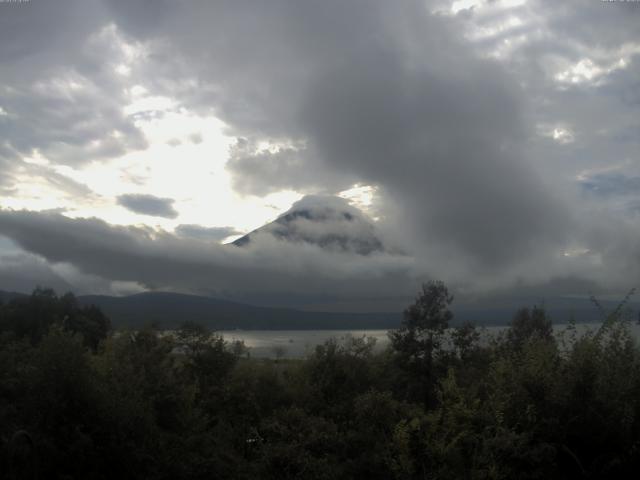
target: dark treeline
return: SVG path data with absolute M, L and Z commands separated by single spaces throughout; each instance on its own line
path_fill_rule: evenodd
M 599 330 L 580 334 L 570 325 L 560 339 L 553 335 L 550 321 L 543 308 L 520 309 L 505 332 L 486 343 L 472 324 L 449 330 L 451 297 L 443 284 L 435 282 L 425 285 L 413 305 L 406 309 L 401 329 L 390 332 L 390 346 L 383 353 L 374 353 L 371 339 L 361 338 L 325 342 L 304 360 L 265 360 L 251 359 L 241 343 L 231 345 L 199 325 L 187 323 L 171 338 L 152 328 L 112 333 L 108 319 L 96 308 L 79 306 L 72 294 L 57 297 L 52 291 L 39 289 L 30 296 L 0 305 L 0 471 L 3 478 L 80 479 L 427 479 L 635 478 L 640 464 L 640 352 L 619 310 L 609 317 Z

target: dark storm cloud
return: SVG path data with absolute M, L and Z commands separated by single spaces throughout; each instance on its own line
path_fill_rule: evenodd
M 394 55 L 381 54 L 363 60 L 350 68 L 340 66 L 319 79 L 309 99 L 307 120 L 316 146 L 334 167 L 361 174 L 363 181 L 381 185 L 396 204 L 396 213 L 407 221 L 403 231 L 413 231 L 421 243 L 453 245 L 474 260 L 499 266 L 529 252 L 541 242 L 562 241 L 564 213 L 537 176 L 523 161 L 519 151 L 524 121 L 517 92 L 495 66 L 464 57 L 461 50 L 458 59 L 463 65 L 443 59 L 422 67 L 407 66 Z
M 640 128 L 640 42 L 640 11 L 636 4 L 625 2 L 583 2 L 575 0 L 560 3 L 544 0 L 525 3 L 514 8 L 502 8 L 490 3 L 458 15 L 459 29 L 483 34 L 483 38 L 471 45 L 484 55 L 503 50 L 501 62 L 517 77 L 527 98 L 531 98 L 529 115 L 534 123 L 552 129 L 559 126 L 571 131 L 570 141 L 556 142 L 548 137 L 539 139 L 535 130 L 530 131 L 530 143 L 526 145 L 530 162 L 543 172 L 550 182 L 565 182 L 558 188 L 567 190 L 567 177 L 575 178 L 583 171 L 627 162 L 631 170 L 624 173 L 638 175 L 636 158 L 640 147 L 640 136 L 636 134 Z M 506 23 L 515 18 L 520 20 L 518 27 L 506 28 Z M 577 71 L 571 70 L 579 65 L 583 66 Z M 485 34 L 492 30 L 500 33 Z
M 31 217 L 23 213 L 4 213 L 5 228 L 13 228 L 23 244 L 55 261 L 61 257 L 99 276 L 162 285 L 198 286 L 211 280 L 217 288 L 235 287 L 252 275 L 263 282 L 271 271 L 279 288 L 323 288 L 328 278 L 361 278 L 364 271 L 381 282 L 393 277 L 414 279 L 424 272 L 464 284 L 500 288 L 520 282 L 545 284 L 551 278 L 575 278 L 624 286 L 624 278 L 637 278 L 638 226 L 627 219 L 599 216 L 615 195 L 584 202 L 579 181 L 615 163 L 627 179 L 640 175 L 637 159 L 640 144 L 639 49 L 634 49 L 640 34 L 639 9 L 623 2 L 530 2 L 508 9 L 493 1 L 453 17 L 430 14 L 431 2 L 346 1 L 300 2 L 295 0 L 194 2 L 136 0 L 82 3 L 66 18 L 65 9 L 30 1 L 31 18 L 16 16 L 7 36 L 25 42 L 1 42 L 2 84 L 0 88 L 0 127 L 11 143 L 0 146 L 5 188 L 10 188 L 12 163 L 35 148 L 57 162 L 70 164 L 105 158 L 146 145 L 132 118 L 122 113 L 127 100 L 121 80 L 102 58 L 119 58 L 118 41 L 141 42 L 150 53 L 131 73 L 155 94 L 163 94 L 196 112 L 219 117 L 238 140 L 227 166 L 238 193 L 262 195 L 283 189 L 332 194 L 356 182 L 378 186 L 375 205 L 380 227 L 414 255 L 411 268 L 388 257 L 379 257 L 367 266 L 354 260 L 336 263 L 312 249 L 309 260 L 273 246 L 229 261 L 231 253 L 214 247 L 190 258 L 188 251 L 195 244 L 168 234 L 113 228 L 93 220 L 72 221 L 61 216 Z M 95 228 L 114 241 L 91 240 L 94 258 L 33 243 L 28 236 L 56 230 L 56 221 L 81 238 Z M 573 79 L 572 69 L 585 58 L 593 62 L 595 73 Z M 282 259 L 291 260 L 293 276 L 282 273 Z M 514 15 L 524 21 L 513 28 L 502 25 Z M 569 132 L 562 142 L 552 136 L 557 127 Z M 487 59 L 506 45 L 514 47 L 494 60 Z M 290 282 L 304 270 L 306 283 Z M 73 23 L 78 14 L 86 15 L 86 22 Z M 485 36 L 467 43 L 479 31 Z
M 148 21 L 144 15 L 128 15 L 129 8 L 113 1 L 119 24 L 131 35 L 151 39 L 169 38 L 182 64 L 189 64 L 201 88 L 190 101 L 212 105 L 234 131 L 245 135 L 253 142 L 287 140 L 301 143 L 304 147 L 233 155 L 229 167 L 239 191 L 264 194 L 275 188 L 307 189 L 322 184 L 327 192 L 343 188 L 345 179 L 378 185 L 392 221 L 413 244 L 446 249 L 478 266 L 500 267 L 529 253 L 538 246 L 563 243 L 568 216 L 535 172 L 527 166 L 520 152 L 528 129 L 527 105 L 518 86 L 498 63 L 476 58 L 447 20 L 432 16 L 423 2 L 274 2 L 226 2 L 190 4 L 188 8 L 167 2 Z M 135 2 L 135 11 L 145 11 L 146 2 Z
M 135 213 L 152 216 L 168 218 L 176 218 L 178 213 L 173 206 L 174 201 L 173 199 L 157 197 L 152 195 L 144 194 L 126 194 L 118 196 L 117 200 L 118 204 Z
M 482 55 L 496 55 L 522 87 L 522 95 L 530 100 L 525 111 L 529 124 L 526 141 L 521 144 L 521 152 L 527 162 L 544 180 L 551 191 L 555 191 L 571 218 L 566 235 L 562 264 L 584 264 L 575 274 L 576 278 L 596 278 L 583 269 L 587 264 L 601 269 L 600 288 L 615 285 L 624 291 L 637 283 L 638 275 L 634 268 L 640 253 L 635 243 L 640 233 L 634 208 L 633 179 L 640 175 L 638 156 L 640 149 L 640 98 L 639 94 L 640 64 L 640 8 L 624 2 L 570 2 L 530 1 L 513 8 L 505 8 L 490 2 L 455 16 L 459 30 L 479 39 L 469 46 Z M 550 251 L 548 256 L 539 258 L 540 266 L 550 272 L 554 270 L 554 253 Z M 544 283 L 543 275 L 539 275 L 539 282 Z

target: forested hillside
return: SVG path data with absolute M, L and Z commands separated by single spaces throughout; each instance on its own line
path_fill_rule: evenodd
M 610 315 L 600 329 L 579 335 L 570 324 L 560 339 L 552 335 L 551 322 L 542 307 L 516 311 L 510 328 L 487 344 L 480 344 L 478 332 L 471 324 L 449 330 L 451 298 L 443 283 L 426 284 L 414 303 L 406 309 L 401 328 L 390 332 L 390 348 L 374 355 L 372 340 L 360 338 L 326 342 L 303 360 L 260 360 L 251 358 L 242 344 L 230 344 L 198 324 L 185 323 L 175 336 L 167 337 L 152 328 L 114 332 L 99 308 L 80 306 L 71 294 L 60 297 L 45 289 L 0 306 L 0 475 L 5 478 L 81 479 L 134 478 L 159 479 L 462 479 L 635 478 L 640 462 L 640 350 L 628 331 L 622 308 Z

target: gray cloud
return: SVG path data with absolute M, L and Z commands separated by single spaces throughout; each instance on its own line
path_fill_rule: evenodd
M 194 133 L 189 136 L 189 138 L 192 143 L 197 145 L 198 144 L 202 143 L 203 139 L 201 134 L 199 133 Z
M 117 197 L 118 204 L 135 213 L 152 216 L 168 218 L 176 218 L 178 213 L 173 206 L 174 199 L 157 197 L 149 194 L 125 194 Z
M 417 271 L 409 258 L 395 255 L 377 254 L 362 258 L 356 255 L 327 252 L 316 246 L 307 244 L 291 244 L 266 237 L 246 248 L 240 248 L 178 237 L 167 232 L 137 227 L 116 227 L 97 219 L 70 219 L 59 214 L 0 210 L 0 234 L 7 236 L 22 248 L 46 258 L 52 264 L 72 264 L 83 273 L 118 282 L 133 282 L 152 289 L 174 289 L 239 298 L 254 298 L 266 295 L 286 295 L 292 301 L 301 296 L 374 299 L 380 297 L 406 297 L 426 277 Z M 370 308 L 375 309 L 373 301 Z
M 592 194 L 602 196 L 631 195 L 640 196 L 640 177 L 630 177 L 620 174 L 600 174 L 594 175 L 581 181 L 581 186 L 588 192 Z
M 0 20 L 0 66 L 3 72 L 0 88 L 0 137 L 4 138 L 0 150 L 0 165 L 3 171 L 0 181 L 5 188 L 15 182 L 14 174 L 26 166 L 21 159 L 37 153 L 54 164 L 75 165 L 122 155 L 128 151 L 146 148 L 146 140 L 132 119 L 123 112 L 123 106 L 127 104 L 126 79 L 115 72 L 115 65 L 125 57 L 121 42 L 106 15 L 100 0 L 62 0 L 56 3 L 35 0 L 21 5 L 3 5 Z
M 237 235 L 242 233 L 231 227 L 206 227 L 201 225 L 191 224 L 180 224 L 175 229 L 175 233 L 181 237 L 207 241 L 218 242 L 230 236 Z
M 27 164 L 22 167 L 27 174 L 32 177 L 40 177 L 50 186 L 59 191 L 64 193 L 72 199 L 80 197 L 85 199 L 97 196 L 88 186 L 73 179 L 56 171 L 51 167 L 40 165 Z
M 3 252 L 0 256 L 0 290 L 27 293 L 31 293 L 35 287 L 39 286 L 47 288 L 52 288 L 59 293 L 71 291 L 77 294 L 98 294 L 117 295 L 137 293 L 144 289 L 135 282 L 113 282 L 95 275 L 85 274 L 69 263 L 53 263 L 48 261 L 43 257 L 25 251 L 4 237 L 0 235 L 0 248 Z
M 308 149 L 304 147 L 279 146 L 273 151 L 266 149 L 260 149 L 256 143 L 244 138 L 238 138 L 236 143 L 230 150 L 230 157 L 226 168 L 232 175 L 233 188 L 240 193 L 261 196 L 274 192 L 286 189 L 303 189 L 309 192 L 329 192 L 333 193 L 347 188 L 356 181 L 358 177 L 353 175 L 341 175 L 333 170 L 312 168 L 313 162 L 309 160 L 310 153 Z
M 334 167 L 361 174 L 364 181 L 382 186 L 389 199 L 395 203 L 394 215 L 405 220 L 400 223 L 404 232 L 413 232 L 420 243 L 452 245 L 473 261 L 491 264 L 495 268 L 533 250 L 541 243 L 562 243 L 565 217 L 561 206 L 519 155 L 524 120 L 517 92 L 496 66 L 467 57 L 460 50 L 457 62 L 464 58 L 464 70 L 444 59 L 428 59 L 419 71 L 405 67 L 395 54 L 387 56 L 383 53 L 363 60 L 354 67 L 341 66 L 319 79 L 308 106 L 308 121 L 316 146 Z M 386 65 L 385 69 L 378 71 L 380 63 Z
M 149 40 L 170 38 L 176 56 L 202 87 L 190 96 L 181 97 L 188 103 L 213 105 L 234 132 L 252 139 L 235 147 L 229 166 L 236 188 L 243 193 L 264 194 L 281 188 L 333 192 L 358 181 L 379 186 L 389 221 L 404 235 L 407 247 L 446 250 L 474 268 L 500 268 L 541 246 L 559 248 L 565 242 L 569 219 L 562 204 L 521 154 L 530 128 L 527 102 L 515 79 L 497 62 L 479 59 L 459 37 L 455 22 L 431 15 L 423 2 L 337 2 L 307 3 L 280 1 L 265 4 L 259 2 L 198 4 L 186 9 L 164 4 L 154 26 L 142 16 L 124 16 L 126 10 L 114 5 L 118 21 L 129 34 Z M 269 151 L 252 148 L 260 140 L 286 146 Z M 206 42 L 207 51 L 196 47 Z
M 53 270 L 46 260 L 38 256 L 26 253 L 19 253 L 10 255 L 0 255 L 0 290 L 30 293 L 37 286 L 52 288 L 59 292 L 65 292 L 73 290 L 73 286 Z
M 352 1 L 298 2 L 294 0 L 197 2 L 135 0 L 122 2 L 96 0 L 68 10 L 86 15 L 87 21 L 74 23 L 55 7 L 42 8 L 38 2 L 5 22 L 0 51 L 8 87 L 0 90 L 0 106 L 9 114 L 0 118 L 0 128 L 11 144 L 0 145 L 0 161 L 5 189 L 10 189 L 13 166 L 35 147 L 56 161 L 69 164 L 107 157 L 145 145 L 132 119 L 121 113 L 126 100 L 119 77 L 102 65 L 102 58 L 122 55 L 94 34 L 112 21 L 124 39 L 142 42 L 151 54 L 133 70 L 155 92 L 163 93 L 195 111 L 219 116 L 238 139 L 227 168 L 239 193 L 261 195 L 282 189 L 334 193 L 356 182 L 377 185 L 376 213 L 379 229 L 394 238 L 414 255 L 408 279 L 424 272 L 464 284 L 499 288 L 519 283 L 546 283 L 551 278 L 567 277 L 624 286 L 624 278 L 638 278 L 635 268 L 637 228 L 634 210 L 616 211 L 619 194 L 586 199 L 579 179 L 594 179 L 613 164 L 627 180 L 640 176 L 639 54 L 640 8 L 623 2 L 530 2 L 508 9 L 494 1 L 452 17 L 430 14 L 431 4 L 422 2 Z M 118 232 L 118 254 L 126 257 L 125 244 L 137 252 L 138 243 L 175 253 L 191 246 L 169 235 L 137 231 L 128 233 L 100 224 L 108 236 Z M 594 63 L 594 76 L 561 82 L 556 76 L 586 59 Z M 90 221 L 68 224 L 64 217 L 51 217 L 51 222 L 62 222 L 75 232 L 97 227 Z M 314 267 L 325 280 L 330 267 L 345 271 L 330 261 Z M 378 260 L 366 268 L 347 262 L 354 271 L 384 269 Z M 259 263 L 275 261 L 270 253 L 290 256 L 274 246 Z M 566 129 L 568 138 L 561 142 L 551 134 L 555 128 Z M 44 229 L 42 217 L 31 217 L 32 228 Z M 104 132 L 116 128 L 123 135 L 105 140 Z M 112 247 L 105 245 L 94 253 L 108 257 Z M 159 272 L 158 284 L 169 284 L 170 276 Z M 90 270 L 86 259 L 67 254 Z M 521 20 L 510 28 L 507 21 L 514 16 Z M 227 257 L 215 249 L 214 262 Z M 195 277 L 207 284 L 209 272 Z M 68 89 L 71 79 L 84 88 Z M 216 273 L 215 285 L 236 285 L 221 281 Z M 238 277 L 223 268 L 228 280 Z M 176 277 L 177 284 L 195 283 Z M 461 37 L 479 35 L 470 43 Z M 624 56 L 624 68 L 614 66 Z
M 589 235 L 594 253 L 583 249 L 577 255 L 555 258 L 555 265 L 541 264 L 537 257 L 524 259 L 507 274 L 486 275 L 481 283 L 468 277 L 468 271 L 459 269 L 446 258 L 426 263 L 417 258 L 377 251 L 367 256 L 324 250 L 311 244 L 283 242 L 264 235 L 243 249 L 177 236 L 168 232 L 148 228 L 112 226 L 99 219 L 72 219 L 56 213 L 0 210 L 0 234 L 7 236 L 23 249 L 46 259 L 49 265 L 74 265 L 68 278 L 85 279 L 104 290 L 114 285 L 139 285 L 149 289 L 167 289 L 207 294 L 240 300 L 291 305 L 319 304 L 328 299 L 334 304 L 367 311 L 402 308 L 421 282 L 434 277 L 427 272 L 435 271 L 457 292 L 460 304 L 493 291 L 503 298 L 525 293 L 557 297 L 564 295 L 586 295 L 585 288 L 595 292 L 616 292 L 628 290 L 630 281 L 640 275 L 640 265 L 626 260 L 640 255 L 640 249 L 632 234 L 638 230 L 630 226 L 626 231 L 611 232 L 610 228 L 615 222 L 604 222 Z M 600 267 L 603 263 L 612 266 L 605 271 Z
M 234 241 L 234 245 L 243 247 L 254 242 L 261 242 L 264 236 L 294 243 L 307 243 L 317 245 L 328 251 L 337 251 L 348 252 L 364 255 L 383 251 L 392 252 L 393 248 L 388 250 L 378 237 L 372 222 L 359 210 L 353 207 L 344 199 L 340 197 L 319 195 L 308 195 L 293 204 L 291 208 L 274 221 L 267 224 Z
M 539 138 L 535 130 L 530 130 L 530 162 L 542 171 L 550 181 L 574 177 L 582 171 L 629 161 L 630 167 L 640 148 L 640 137 L 635 133 L 640 126 L 638 83 L 639 67 L 640 11 L 635 5 L 623 2 L 592 2 L 587 4 L 572 0 L 559 5 L 546 0 L 525 3 L 515 8 L 501 9 L 489 3 L 481 9 L 475 9 L 457 17 L 460 30 L 472 32 L 485 31 L 484 39 L 470 45 L 482 54 L 504 49 L 501 61 L 518 79 L 527 97 L 531 99 L 529 115 L 533 122 L 552 128 L 558 126 L 570 129 L 573 138 L 571 142 L 559 144 L 548 138 Z M 504 26 L 516 17 L 520 26 L 509 28 Z M 560 82 L 555 76 L 564 72 L 568 76 Z M 570 74 L 566 73 L 581 63 L 582 67 Z M 493 29 L 497 34 L 485 34 Z

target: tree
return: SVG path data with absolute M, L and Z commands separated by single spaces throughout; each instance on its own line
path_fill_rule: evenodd
M 480 338 L 480 332 L 476 329 L 475 325 L 469 322 L 465 322 L 464 324 L 454 329 L 451 334 L 451 341 L 461 361 L 467 361 L 475 349 L 477 349 L 477 345 Z
M 96 351 L 100 343 L 108 336 L 111 326 L 109 318 L 95 305 L 91 305 L 83 307 L 79 307 L 75 296 L 71 293 L 67 293 L 59 299 L 64 311 L 63 322 L 64 329 L 73 333 L 77 333 L 82 336 L 84 345 Z
M 84 345 L 95 351 L 99 345 L 107 336 L 111 328 L 110 321 L 99 308 L 93 305 L 81 307 L 73 293 L 67 293 L 59 298 L 53 290 L 37 287 L 29 297 L 12 299 L 7 305 L 0 306 L 0 331 L 10 331 L 18 338 L 28 338 L 33 345 L 38 344 L 49 331 L 53 325 L 59 325 L 66 331 L 82 336 Z
M 442 281 L 431 281 L 422 285 L 422 290 L 413 304 L 404 311 L 404 318 L 400 329 L 390 332 L 391 345 L 402 368 L 409 372 L 413 393 L 409 392 L 411 396 L 420 395 L 428 406 L 434 398 L 433 394 L 434 374 L 434 358 L 441 346 L 442 335 L 453 317 L 453 313 L 448 309 L 454 298 Z
M 222 336 L 211 331 L 206 327 L 194 322 L 184 322 L 176 333 L 176 340 L 179 347 L 184 352 L 184 367 L 187 374 L 197 387 L 197 399 L 205 406 L 208 413 L 212 413 L 218 409 L 225 386 L 225 382 L 238 361 L 238 355 L 233 351 L 229 351 L 229 346 Z
M 541 340 L 548 341 L 553 340 L 553 330 L 551 321 L 543 307 L 534 306 L 531 310 L 528 308 L 522 308 L 516 313 L 507 332 L 507 337 L 510 344 L 517 349 L 521 349 L 526 342 L 534 337 Z
M 15 298 L 2 307 L 2 314 L 0 320 L 0 331 L 10 331 L 19 339 L 27 339 L 34 345 L 40 342 L 53 324 L 62 320 L 63 314 L 59 300 L 53 290 L 37 287 L 30 296 Z

